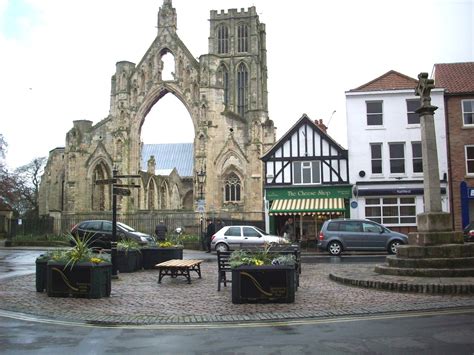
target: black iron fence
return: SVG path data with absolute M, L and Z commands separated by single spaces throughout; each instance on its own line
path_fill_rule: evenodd
M 185 234 L 199 236 L 201 232 L 205 233 L 206 223 L 206 218 L 210 218 L 217 221 L 219 219 L 223 221 L 225 225 L 253 225 L 264 229 L 265 225 L 262 213 L 242 213 L 236 217 L 224 217 L 204 215 L 197 213 L 168 213 L 164 214 L 152 214 L 140 215 L 134 214 L 117 216 L 117 221 L 124 223 L 139 231 L 153 235 L 157 224 L 162 220 L 167 227 L 169 232 L 172 233 L 179 227 L 183 229 Z M 51 217 L 47 217 L 35 219 L 13 219 L 9 220 L 9 238 L 14 239 L 17 237 L 30 236 L 50 236 L 54 235 L 59 236 L 69 233 L 76 224 L 85 220 L 112 220 L 111 214 L 77 214 L 73 215 L 65 215 L 55 218 Z

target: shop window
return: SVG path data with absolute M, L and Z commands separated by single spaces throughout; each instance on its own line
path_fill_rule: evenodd
M 365 217 L 368 219 L 381 224 L 388 225 L 402 225 L 406 224 L 412 225 L 416 224 L 416 212 L 415 197 L 384 197 L 380 198 L 365 198 Z

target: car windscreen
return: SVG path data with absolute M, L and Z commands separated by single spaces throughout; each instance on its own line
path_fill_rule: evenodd
M 253 227 L 257 230 L 262 234 L 265 235 L 270 235 L 261 229 L 257 227 Z
M 121 222 L 117 222 L 117 226 L 118 225 L 124 229 L 129 232 L 135 232 L 135 229 Z

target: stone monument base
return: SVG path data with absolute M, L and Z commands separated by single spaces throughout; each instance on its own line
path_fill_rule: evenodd
M 375 272 L 386 275 L 408 276 L 429 277 L 467 277 L 474 276 L 474 243 L 470 244 L 448 244 L 423 246 L 417 245 L 408 245 L 400 246 L 397 251 L 397 255 L 387 257 L 386 264 L 376 266 Z

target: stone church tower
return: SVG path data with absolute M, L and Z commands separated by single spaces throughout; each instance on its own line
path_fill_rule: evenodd
M 245 212 L 263 212 L 263 167 L 259 157 L 275 143 L 275 128 L 268 116 L 266 48 L 265 25 L 260 22 L 254 6 L 246 10 L 210 11 L 209 54 L 201 55 L 198 62 L 177 35 L 177 15 L 171 0 L 165 0 L 158 13 L 158 34 L 138 64 L 126 61 L 118 62 L 111 83 L 110 115 L 95 125 L 90 121 L 73 121 L 73 128 L 66 134 L 66 146 L 51 151 L 40 188 L 40 214 L 45 215 L 57 212 L 64 214 L 85 214 L 111 210 L 111 188 L 107 185 L 97 185 L 94 181 L 111 178 L 114 166 L 120 174 L 141 174 L 140 189 L 133 189 L 131 196 L 120 198 L 121 214 L 171 210 L 194 210 L 199 194 L 197 176 L 180 176 L 175 169 L 167 175 L 154 174 L 155 157 L 151 157 L 145 170 L 141 165 L 142 147 L 140 141 L 141 128 L 149 111 L 165 94 L 175 95 L 186 107 L 191 117 L 195 133 L 193 152 L 194 172 L 207 171 L 203 190 L 207 211 L 232 216 Z M 173 80 L 162 79 L 163 64 L 162 56 L 171 54 L 174 59 Z

